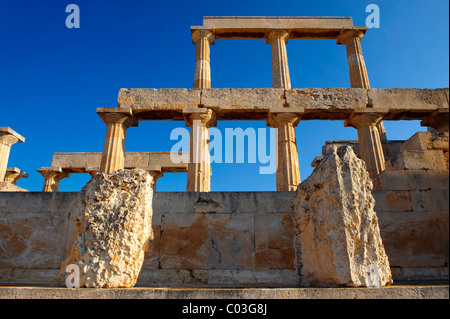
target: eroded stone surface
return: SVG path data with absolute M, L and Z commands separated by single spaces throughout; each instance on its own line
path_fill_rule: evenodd
M 71 251 L 61 267 L 61 274 L 65 276 L 65 269 L 68 264 L 77 264 L 80 269 L 80 287 L 103 287 L 107 288 L 120 287 L 133 287 L 137 281 L 143 262 L 149 239 L 153 238 L 151 229 L 153 191 L 152 190 L 153 179 L 146 171 L 139 169 L 133 170 L 120 170 L 110 174 L 98 174 L 81 190 L 73 220 L 77 229 Z
M 118 104 L 120 108 L 130 107 L 135 110 L 150 108 L 155 110 L 162 109 L 185 108 L 196 108 L 200 103 L 200 90 L 182 89 L 143 89 L 135 88 L 133 89 L 121 89 L 118 98 Z
M 372 183 L 366 170 L 364 162 L 357 157 L 350 146 L 331 148 L 309 178 L 299 185 L 294 200 L 294 209 L 296 264 L 300 285 L 311 286 L 368 286 L 367 266 L 374 265 L 378 267 L 381 285 L 388 285 L 392 283 L 392 278 L 388 260 L 380 235 L 378 221 L 374 208 L 375 202 L 371 193 L 372 189 Z

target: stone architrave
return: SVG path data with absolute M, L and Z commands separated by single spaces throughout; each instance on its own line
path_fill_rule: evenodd
M 10 153 L 11 146 L 18 142 L 24 142 L 25 138 L 17 133 L 9 127 L 0 127 L 0 182 L 4 182 L 5 177 Z
M 70 253 L 61 265 L 60 276 L 60 281 L 64 282 L 67 275 L 64 271 L 68 265 L 73 264 L 79 266 L 80 280 L 80 287 L 109 288 L 129 288 L 134 286 L 137 281 L 143 263 L 149 240 L 153 238 L 152 221 L 153 179 L 149 173 L 141 169 L 119 170 L 111 174 L 96 174 L 80 192 L 73 220 L 76 228 L 76 232 Z
M 301 286 L 344 286 L 353 287 L 377 285 L 384 286 L 392 283 L 392 277 L 389 263 L 380 234 L 377 215 L 374 210 L 375 201 L 372 195 L 372 182 L 365 168 L 364 162 L 357 157 L 350 146 L 338 147 L 334 145 L 327 153 L 309 177 L 299 185 L 294 200 L 295 243 L 296 257 L 295 263 L 298 274 L 298 281 Z M 376 269 L 376 276 L 368 273 Z

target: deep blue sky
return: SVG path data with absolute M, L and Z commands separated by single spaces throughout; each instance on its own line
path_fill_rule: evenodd
M 185 1 L 51 0 L 0 0 L 0 126 L 9 126 L 26 138 L 26 142 L 12 147 L 8 166 L 18 167 L 29 173 L 31 177 L 19 181 L 18 185 L 32 191 L 41 191 L 44 178 L 36 171 L 39 167 L 50 166 L 53 152 L 73 152 L 102 151 L 106 127 L 96 113 L 96 107 L 116 107 L 119 88 L 191 88 L 193 83 L 195 46 L 191 42 L 190 25 L 202 25 L 202 16 L 351 16 L 355 26 L 364 26 L 367 15 L 365 9 L 368 4 L 377 4 L 380 9 L 381 25 L 380 29 L 369 29 L 362 43 L 363 51 L 372 88 L 440 88 L 449 86 L 449 2 L 445 0 L 384 0 L 380 1 L 330 0 Z M 217 40 L 211 51 L 212 87 L 271 87 L 271 49 L 263 40 Z M 291 40 L 287 45 L 292 87 L 350 87 L 345 46 L 337 46 L 333 40 Z M 342 121 L 304 121 L 296 128 L 302 180 L 312 172 L 310 164 L 327 140 L 357 140 L 356 130 L 343 127 Z M 213 164 L 212 191 L 275 190 L 275 175 L 258 175 L 258 165 Z M 171 129 L 185 125 L 181 122 L 141 122 L 139 127 L 128 129 L 127 151 L 169 151 L 174 142 L 169 140 Z M 385 122 L 389 139 L 406 139 L 418 130 L 426 130 L 415 122 Z M 185 191 L 186 174 L 172 173 L 159 180 L 158 191 Z M 81 29 L 67 29 L 65 7 L 71 3 L 78 4 L 81 12 Z M 61 181 L 60 191 L 78 191 L 89 179 L 88 174 L 72 174 L 72 178 Z M 266 127 L 264 122 L 220 122 L 218 127 L 223 130 L 227 127 Z

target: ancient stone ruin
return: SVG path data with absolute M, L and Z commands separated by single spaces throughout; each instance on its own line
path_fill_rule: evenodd
M 367 268 L 375 264 L 381 285 L 392 284 L 392 277 L 387 256 L 381 238 L 376 214 L 374 210 L 375 202 L 372 193 L 372 183 L 363 161 L 357 157 L 350 146 L 342 146 L 338 148 L 335 144 L 328 152 L 309 177 L 298 186 L 294 200 L 294 213 L 296 264 L 300 286 L 330 286 L 334 285 L 351 286 L 367 286 Z
M 98 108 L 97 113 L 107 127 L 103 153 L 55 153 L 50 166 L 37 169 L 45 180 L 42 192 L 27 192 L 15 185 L 18 179 L 27 175 L 19 169 L 6 167 L 11 145 L 26 140 L 10 128 L 0 128 L 0 284 L 16 285 L 35 284 L 64 286 L 66 266 L 74 264 L 80 268 L 80 285 L 86 287 L 235 286 L 266 287 L 321 286 L 380 287 L 396 282 L 448 282 L 449 200 L 449 89 L 371 89 L 361 47 L 366 28 L 354 26 L 350 17 L 204 17 L 203 26 L 191 26 L 192 42 L 196 46 L 194 84 L 190 89 L 123 88 L 118 93 L 118 107 Z M 211 168 L 208 149 L 209 128 L 227 120 L 261 120 L 278 130 L 276 192 L 211 192 Z M 249 89 L 211 88 L 210 45 L 221 39 L 264 39 L 272 48 L 273 87 Z M 350 88 L 291 88 L 286 49 L 286 42 L 300 39 L 331 39 L 346 47 L 350 77 Z M 191 129 L 190 145 L 201 151 L 189 153 L 190 163 L 173 163 L 168 152 L 126 153 L 126 135 L 135 133 L 140 121 L 181 120 Z M 311 176 L 301 183 L 295 129 L 299 122 L 310 120 L 337 120 L 358 131 L 358 141 L 328 141 L 311 165 L 316 168 Z M 418 132 L 406 141 L 389 141 L 382 121 L 420 120 L 429 132 Z M 156 180 L 163 177 L 164 172 L 187 172 L 186 192 L 156 192 Z M 73 173 L 90 173 L 93 179 L 78 193 L 58 193 L 59 182 Z
M 61 269 L 65 278 L 65 268 L 72 263 L 80 267 L 80 285 L 84 287 L 105 288 L 128 288 L 134 286 L 139 276 L 149 242 L 153 237 L 151 224 L 152 214 L 153 186 L 153 179 L 150 174 L 143 170 L 136 169 L 134 170 L 120 170 L 108 175 L 104 174 L 97 174 L 81 191 L 73 219 L 76 229 L 75 239 L 68 257 L 63 263 Z

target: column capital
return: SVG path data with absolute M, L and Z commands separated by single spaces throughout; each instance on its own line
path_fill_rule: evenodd
M 277 128 L 281 126 L 282 125 L 289 124 L 293 126 L 294 127 L 296 127 L 300 121 L 302 114 L 287 112 L 289 111 L 285 111 L 281 112 L 269 112 L 267 121 L 266 122 L 266 126 L 271 126 L 275 128 Z
M 279 29 L 275 29 L 277 30 L 273 30 L 269 31 L 265 39 L 265 44 L 272 44 L 272 42 L 276 39 L 283 39 L 285 43 L 287 43 L 289 39 L 289 33 L 287 30 Z
M 29 177 L 28 173 L 27 173 L 23 171 L 18 168 L 14 167 L 8 167 L 6 171 L 5 178 L 5 182 L 10 183 L 16 185 L 17 181 L 21 179 L 22 178 L 27 178 Z
M 197 44 L 197 41 L 201 38 L 206 38 L 206 39 L 209 43 L 210 44 L 215 44 L 215 36 L 213 32 L 213 31 L 205 29 L 197 29 L 193 27 L 191 27 L 191 31 L 192 41 L 193 44 Z
M 43 192 L 58 192 L 59 186 L 59 182 L 64 178 L 70 177 L 70 173 L 64 170 L 60 167 L 43 167 L 38 169 L 38 172 L 43 176 L 45 180 L 43 188 Z
M 148 172 L 153 178 L 155 182 L 160 178 L 164 176 L 164 174 L 160 165 L 152 165 L 143 167 L 138 167 L 136 168 L 142 169 Z
M 183 114 L 186 125 L 187 126 L 192 127 L 194 121 L 196 120 L 201 121 L 202 124 L 209 128 L 209 127 L 216 126 L 217 123 L 216 114 L 214 111 L 206 108 L 189 108 L 187 109 L 183 109 Z
M 60 167 L 43 167 L 36 170 L 46 179 L 52 178 L 56 181 L 60 181 L 64 178 L 66 178 L 70 177 L 70 173 L 64 170 Z
M 356 28 L 349 29 L 345 29 L 341 30 L 340 34 L 337 38 L 336 44 L 347 44 L 350 39 L 355 38 L 362 40 L 367 30 L 367 27 L 354 27 Z
M 9 127 L 0 127 L 0 142 L 7 145 L 11 146 L 16 143 L 20 142 L 21 143 L 25 142 L 25 138 L 13 130 Z
M 367 109 L 360 109 L 352 111 L 350 116 L 344 123 L 344 127 L 353 127 L 357 129 L 364 127 L 371 126 L 377 126 L 381 122 L 383 118 L 389 111 L 382 109 L 373 110 L 365 108 Z
M 131 108 L 97 108 L 97 113 L 101 118 L 102 120 L 107 126 L 114 123 L 121 124 L 125 128 L 132 127 L 130 126 L 138 127 L 138 120 L 134 116 Z
M 426 118 L 421 121 L 421 126 L 426 126 L 430 127 L 434 129 L 440 133 L 449 133 L 449 109 L 437 109 L 430 115 Z

